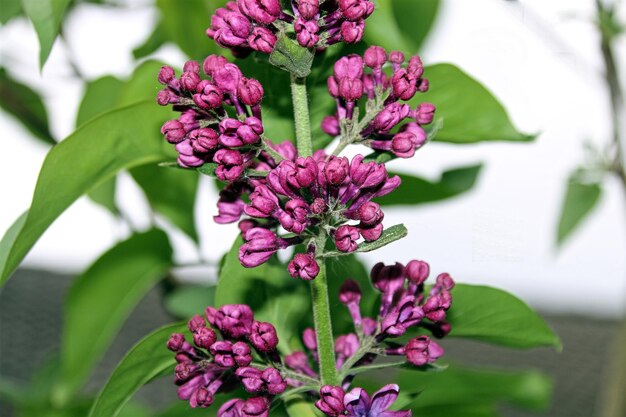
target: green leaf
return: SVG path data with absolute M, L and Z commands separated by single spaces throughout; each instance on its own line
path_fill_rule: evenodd
M 430 80 L 430 90 L 426 93 L 418 95 L 409 103 L 414 106 L 423 102 L 431 102 L 437 107 L 436 115 L 443 118 L 443 126 L 436 136 L 434 140 L 461 144 L 485 141 L 508 141 L 525 142 L 533 140 L 535 136 L 521 133 L 514 127 L 506 111 L 500 102 L 480 83 L 452 64 L 437 64 L 426 68 L 424 76 Z
M 172 251 L 166 234 L 159 230 L 152 230 L 147 232 L 134 235 L 110 249 L 90 266 L 71 286 L 65 304 L 65 324 L 62 342 L 62 383 L 55 392 L 55 396 L 61 404 L 71 397 L 83 384 L 92 369 L 112 341 L 122 325 L 135 306 L 153 286 L 157 282 L 163 278 L 172 264 Z
M 280 340 L 279 348 L 284 352 L 289 352 L 289 344 L 292 339 L 299 340 L 297 333 L 298 324 L 310 310 L 310 295 L 301 281 L 293 279 L 288 273 L 286 266 L 277 261 L 275 257 L 261 266 L 254 268 L 245 268 L 239 263 L 238 251 L 243 242 L 241 237 L 237 237 L 232 248 L 226 256 L 220 271 L 218 284 L 215 297 L 215 303 L 217 307 L 227 304 L 248 304 L 254 311 L 256 320 L 270 322 L 275 326 Z
M 311 67 L 313 62 L 314 54 L 308 49 L 303 47 L 283 33 L 279 35 L 273 51 L 270 55 L 269 62 L 273 65 L 290 73 L 299 78 L 307 77 L 311 72 Z
M 430 203 L 451 198 L 471 190 L 475 185 L 482 166 L 481 164 L 471 166 L 451 169 L 443 172 L 439 180 L 435 182 L 405 174 L 396 174 L 390 173 L 390 175 L 399 175 L 401 179 L 401 186 L 394 192 L 385 196 L 381 197 L 376 200 L 380 205 L 406 205 Z
M 148 335 L 133 347 L 120 362 L 103 388 L 89 413 L 89 417 L 116 417 L 122 408 L 139 388 L 170 369 L 173 371 L 174 366 L 176 362 L 173 354 L 164 347 L 172 333 L 183 333 L 187 331 L 185 324 L 179 323 L 166 326 Z
M 121 92 L 125 83 L 121 79 L 108 75 L 87 83 L 83 97 L 77 113 L 76 124 L 77 128 L 89 120 L 102 113 L 110 110 L 116 107 Z
M 167 111 L 156 106 L 152 101 L 139 103 L 106 113 L 88 122 L 63 141 L 53 147 L 46 157 L 38 179 L 31 207 L 18 233 L 15 224 L 5 236 L 0 244 L 0 284 L 5 282 L 33 245 L 55 219 L 80 196 L 92 190 L 121 170 L 145 164 L 160 162 L 168 158 L 159 130 L 162 121 L 167 118 Z
M 584 183 L 577 180 L 573 175 L 568 182 L 567 189 L 563 202 L 557 232 L 557 244 L 561 245 L 594 209 L 599 201 L 602 191 L 600 183 Z
M 375 241 L 371 242 L 365 242 L 360 244 L 357 249 L 357 252 L 369 252 L 380 248 L 407 236 L 408 232 L 406 228 L 403 224 L 399 224 L 390 227 L 384 230 L 380 238 Z
M 116 106 L 124 106 L 145 100 L 149 100 L 156 104 L 155 99 L 158 93 L 163 87 L 158 81 L 157 76 L 160 69 L 164 64 L 160 61 L 150 60 L 139 65 L 133 72 L 132 76 L 129 78 L 120 92 Z M 178 7 L 182 9 L 184 7 Z
M 59 32 L 67 8 L 72 0 L 22 0 L 22 6 L 25 13 L 33 23 L 38 36 L 40 47 L 40 52 L 39 56 L 40 62 L 40 69 L 42 69 L 50 53 L 55 40 Z
M 0 107 L 15 118 L 37 138 L 50 145 L 57 144 L 49 129 L 48 117 L 46 108 L 39 94 L 26 85 L 20 83 L 9 76 L 5 69 L 0 67 Z
M 112 177 L 101 184 L 92 191 L 88 193 L 88 197 L 94 202 L 100 205 L 110 211 L 114 215 L 119 215 L 120 213 L 117 206 L 115 198 L 116 192 L 116 177 Z
M 181 48 L 184 53 L 192 59 L 198 60 L 202 60 L 210 53 L 217 51 L 218 47 L 214 42 L 205 35 L 205 31 L 210 23 L 210 17 L 217 8 L 222 6 L 227 2 L 224 0 L 185 0 L 183 8 L 179 2 L 170 0 L 157 0 L 156 4 L 161 13 L 161 24 L 165 33 L 166 39 L 175 43 Z
M 0 7 L 0 24 L 4 25 L 10 20 L 22 14 L 22 8 L 20 0 L 2 0 L 2 7 Z
M 299 395 L 295 395 L 285 399 L 284 405 L 286 410 L 289 417 L 316 417 L 321 415 L 317 410 L 310 400 L 311 399 L 306 399 Z
M 479 286 L 463 284 L 457 284 L 452 291 L 453 300 L 452 307 L 448 312 L 447 319 L 452 325 L 451 337 L 465 337 L 505 346 L 517 348 L 532 348 L 546 346 L 561 348 L 561 343 L 557 335 L 551 330 L 542 317 L 530 308 L 527 304 L 505 291 L 485 286 Z
M 199 176 L 196 172 L 186 170 L 164 169 L 154 164 L 134 168 L 130 172 L 135 181 L 140 185 L 153 209 L 164 216 L 195 241 L 198 242 L 198 235 L 196 230 L 194 213 Z
M 145 57 L 157 51 L 168 39 L 164 28 L 162 22 L 159 22 L 144 43 L 134 49 L 133 50 L 133 57 L 137 60 Z
M 165 305 L 168 312 L 173 315 L 182 319 L 191 317 L 205 310 L 206 307 L 214 305 L 216 286 L 207 286 L 189 285 L 176 288 L 172 293 L 168 294 L 165 300 Z

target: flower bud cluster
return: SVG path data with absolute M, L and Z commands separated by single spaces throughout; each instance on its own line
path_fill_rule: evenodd
M 219 309 L 207 307 L 206 318 L 196 314 L 188 323 L 188 327 L 193 336 L 192 343 L 188 342 L 182 333 L 174 333 L 167 342 L 167 348 L 176 354 L 175 382 L 178 387 L 178 397 L 182 400 L 187 400 L 192 408 L 210 406 L 214 401 L 216 393 L 234 389 L 232 381 L 239 381 L 246 391 L 255 395 L 247 400 L 237 399 L 224 404 L 217 413 L 221 416 L 232 416 L 247 417 L 268 415 L 271 398 L 285 391 L 289 383 L 275 366 L 281 366 L 277 351 L 278 337 L 273 324 L 256 321 L 250 307 L 246 305 L 225 305 Z M 257 351 L 257 356 L 264 359 L 266 363 L 261 369 L 253 365 L 253 351 Z M 238 414 L 227 414 L 235 409 Z
M 203 71 L 210 79 L 202 79 L 200 65 L 194 61 L 188 61 L 185 65 L 182 74 L 177 78 L 173 69 L 168 66 L 162 67 L 158 75 L 158 81 L 166 87 L 156 95 L 158 104 L 165 105 L 171 104 L 175 110 L 181 113 L 178 119 L 167 121 L 162 127 L 161 131 L 168 142 L 174 144 L 178 154 L 178 164 L 183 167 L 198 167 L 211 161 L 219 165 L 214 173 L 221 181 L 233 181 L 241 177 L 245 169 L 255 163 L 254 159 L 262 148 L 264 128 L 261 119 L 261 103 L 264 93 L 262 85 L 255 79 L 244 77 L 239 68 L 222 57 L 211 54 L 204 62 Z M 233 107 L 237 115 L 229 115 L 224 105 Z
M 353 54 L 341 58 L 334 64 L 334 73 L 328 79 L 328 91 L 337 102 L 337 113 L 333 116 L 327 116 L 322 122 L 322 129 L 331 136 L 343 136 L 339 139 L 345 143 L 360 143 L 379 151 L 390 152 L 399 158 L 410 158 L 427 140 L 427 136 L 422 126 L 432 123 L 436 107 L 429 103 L 421 103 L 414 109 L 402 101 L 410 101 L 418 92 L 426 92 L 429 87 L 428 79 L 423 78 L 424 67 L 419 56 L 412 56 L 407 62 L 402 52 L 394 51 L 388 54 L 381 46 L 371 46 L 365 52 L 363 57 Z M 355 110 L 362 99 L 366 100 L 366 115 L 360 121 Z M 390 73 L 384 70 L 387 65 L 391 67 Z M 406 124 L 401 123 L 408 119 Z
M 400 185 L 400 177 L 389 177 L 384 165 L 365 161 L 362 155 L 355 156 L 351 161 L 344 157 L 328 156 L 318 150 L 313 157 L 298 157 L 294 160 L 282 160 L 276 168 L 270 170 L 264 182 L 259 181 L 250 195 L 250 202 L 243 207 L 243 212 L 255 220 L 251 228 L 245 227 L 243 234 L 245 242 L 239 253 L 240 262 L 246 267 L 255 267 L 265 262 L 280 249 L 296 244 L 305 243 L 309 250 L 304 254 L 297 254 L 288 267 L 292 276 L 307 280 L 315 278 L 319 270 L 315 257 L 323 248 L 316 248 L 316 239 L 321 233 L 332 238 L 338 251 L 348 253 L 356 250 L 361 239 L 368 242 L 376 241 L 382 235 L 384 215 L 379 205 L 370 200 L 388 194 Z M 291 234 L 285 239 L 272 230 L 278 226 Z M 247 220 L 241 223 L 248 226 Z M 352 221 L 357 223 L 347 224 Z
M 356 43 L 362 39 L 365 27 L 364 20 L 374 12 L 374 4 L 369 0 L 295 0 L 291 2 L 292 6 L 291 10 L 283 11 L 280 0 L 238 0 L 228 2 L 225 7 L 217 9 L 211 20 L 211 25 L 206 31 L 207 36 L 215 41 L 220 47 L 229 48 L 236 57 L 245 57 L 254 51 L 269 54 L 273 51 L 279 32 L 294 32 L 297 43 L 306 48 L 324 48 L 339 42 Z

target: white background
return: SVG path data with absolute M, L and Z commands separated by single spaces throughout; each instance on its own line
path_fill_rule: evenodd
M 609 141 L 608 95 L 602 80 L 598 36 L 592 24 L 593 0 L 525 0 L 520 6 L 500 0 L 445 0 L 434 31 L 422 53 L 425 63 L 453 62 L 485 84 L 504 103 L 516 125 L 524 132 L 542 132 L 537 141 L 530 144 L 495 143 L 465 146 L 432 143 L 411 160 L 401 162 L 394 168 L 436 179 L 442 170 L 482 161 L 486 164 L 475 190 L 459 198 L 414 209 L 388 209 L 385 224 L 404 222 L 410 230 L 409 238 L 366 257 L 370 265 L 378 260 L 405 262 L 415 257 L 430 261 L 433 272 L 449 271 L 458 281 L 487 284 L 507 289 L 540 309 L 598 316 L 621 316 L 626 309 L 626 200 L 616 180 L 607 181 L 598 209 L 560 251 L 554 245 L 556 224 L 567 176 L 584 159 L 583 142 L 588 141 L 601 146 Z M 71 133 L 82 90 L 67 65 L 68 47 L 80 70 L 90 79 L 109 73 L 124 76 L 132 71 L 132 48 L 142 43 L 154 26 L 158 15 L 147 1 L 133 1 L 133 7 L 123 12 L 85 5 L 79 7 L 70 15 L 65 28 L 67 45 L 57 41 L 42 75 L 37 70 L 38 43 L 29 22 L 19 19 L 0 29 L 0 57 L 13 76 L 41 91 L 49 110 L 53 134 L 60 139 Z M 25 266 L 72 272 L 80 271 L 128 231 L 105 211 L 83 197 L 65 212 L 49 229 L 23 262 Z M 46 149 L 8 115 L 0 113 L 0 234 L 28 207 Z M 204 182 L 196 214 L 202 237 L 202 260 L 215 261 L 228 247 L 237 230 L 211 223 L 216 194 L 209 182 Z M 144 200 L 128 180 L 123 180 L 117 198 L 138 225 L 147 226 Z M 175 238 L 178 260 L 187 263 L 198 262 L 198 255 L 183 236 Z M 161 49 L 156 56 L 181 67 L 185 57 L 175 48 L 168 46 Z M 621 68 L 625 68 L 626 43 L 619 44 Z

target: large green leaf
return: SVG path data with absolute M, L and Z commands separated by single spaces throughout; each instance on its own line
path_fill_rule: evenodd
M 240 263 L 238 257 L 238 251 L 243 241 L 239 236 L 225 258 L 220 273 L 215 298 L 215 303 L 217 307 L 227 304 L 249 304 L 255 314 L 255 319 L 272 323 L 276 328 L 280 341 L 279 348 L 283 351 L 289 351 L 289 342 L 297 343 L 298 339 L 297 330 L 298 324 L 310 310 L 310 296 L 305 285 L 302 281 L 293 279 L 287 272 L 286 265 L 281 264 L 275 257 L 268 262 L 256 268 L 244 268 Z
M 480 83 L 452 64 L 437 64 L 426 68 L 424 76 L 430 80 L 430 89 L 427 93 L 419 94 L 411 101 L 412 106 L 422 102 L 430 102 L 436 105 L 436 116 L 443 118 L 443 127 L 436 135 L 435 140 L 462 144 L 484 141 L 510 141 L 523 142 L 533 140 L 534 136 L 521 133 L 514 127 L 506 111 L 500 102 Z
M 69 291 L 65 304 L 65 322 L 62 344 L 62 382 L 54 395 L 62 404 L 77 391 L 111 342 L 134 307 L 156 282 L 163 278 L 172 264 L 172 251 L 166 234 L 159 230 L 152 230 L 147 232 L 134 235 L 110 249 L 76 279 Z
M 179 287 L 166 296 L 165 302 L 165 306 L 168 312 L 173 315 L 182 319 L 188 318 L 201 313 L 208 305 L 214 305 L 216 286 L 207 286 L 189 285 Z
M 0 24 L 4 25 L 10 20 L 15 17 L 19 16 L 22 12 L 22 8 L 20 0 L 2 0 L 2 7 L 0 7 Z
M 159 22 L 147 39 L 139 46 L 133 49 L 133 55 L 135 59 L 140 59 L 145 57 L 157 51 L 167 40 L 167 35 L 163 26 L 162 22 Z
M 469 166 L 468 167 L 456 168 L 444 171 L 438 181 L 434 182 L 406 174 L 399 174 L 402 181 L 401 186 L 394 192 L 376 200 L 380 205 L 399 205 L 420 204 L 434 202 L 454 197 L 470 190 L 474 187 L 482 166 L 481 164 Z
M 76 123 L 76 127 L 80 126 L 97 115 L 115 108 L 118 102 L 120 94 L 124 86 L 124 81 L 111 75 L 107 75 L 87 83 L 77 114 Z
M 53 147 L 46 157 L 38 179 L 30 209 L 25 219 L 17 220 L 24 223 L 17 234 L 15 224 L 0 243 L 0 285 L 8 278 L 34 244 L 53 221 L 78 198 L 112 177 L 121 170 L 145 164 L 161 162 L 168 158 L 159 129 L 163 120 L 167 118 L 167 112 L 150 101 L 135 104 L 104 114 L 88 122 L 63 141 Z
M 30 19 L 34 26 L 38 36 L 40 46 L 39 61 L 42 69 L 50 53 L 55 40 L 58 34 L 68 6 L 72 0 L 22 0 L 22 6 L 25 13 Z
M 49 129 L 47 110 L 39 94 L 26 85 L 20 83 L 9 76 L 4 68 L 0 68 L 0 107 L 8 113 L 12 115 L 37 138 L 48 144 L 54 144 L 56 143 Z
M 525 303 L 507 292 L 492 287 L 462 284 L 458 284 L 452 291 L 453 301 L 452 306 L 448 313 L 448 319 L 452 326 L 451 337 L 466 337 L 500 345 L 518 348 L 531 348 L 543 346 L 550 346 L 560 349 L 561 343 L 557 335 L 553 332 L 540 315 L 535 312 Z
M 129 351 L 116 368 L 94 403 L 88 417 L 117 417 L 120 411 L 137 390 L 154 378 L 174 368 L 175 362 L 174 355 L 165 346 L 172 333 L 179 333 L 186 332 L 186 324 L 173 324 L 161 328 L 147 336 L 139 342 Z
M 565 196 L 563 202 L 557 232 L 557 244 L 562 244 L 592 211 L 596 207 L 602 193 L 602 189 L 600 183 L 585 183 L 578 181 L 574 175 L 568 182 Z

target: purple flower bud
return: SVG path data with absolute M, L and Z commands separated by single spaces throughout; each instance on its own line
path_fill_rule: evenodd
M 183 67 L 183 72 L 192 72 L 198 74 L 200 73 L 200 66 L 197 61 L 191 60 L 187 61 L 186 61 Z
M 182 74 L 180 80 L 180 84 L 181 88 L 187 91 L 195 92 L 197 87 L 201 80 L 198 74 L 199 73 L 187 71 Z
M 382 262 L 378 263 L 372 268 L 370 276 L 374 287 L 383 293 L 387 293 L 392 294 L 402 287 L 404 282 L 405 267 L 400 263 L 396 262 L 396 265 L 384 265 Z
M 311 48 L 316 45 L 320 38 L 318 34 L 319 30 L 319 26 L 315 20 L 306 20 L 303 18 L 298 18 L 294 24 L 294 28 L 296 35 L 296 39 L 300 45 L 306 48 Z
M 249 79 L 244 77 L 242 78 L 237 91 L 238 96 L 242 103 L 249 106 L 254 106 L 261 103 L 264 93 L 263 87 L 258 80 L 254 79 Z
M 298 234 L 302 233 L 305 230 L 309 223 L 308 219 L 309 207 L 304 199 L 296 198 L 288 201 L 285 205 L 285 210 L 281 210 L 277 217 L 283 228 L 288 231 Z
M 359 55 L 355 54 L 350 54 L 339 59 L 334 65 L 334 78 L 338 81 L 344 78 L 359 79 L 363 76 L 363 59 Z
M 175 145 L 175 150 L 179 153 L 178 160 L 179 165 L 186 167 L 195 167 L 203 165 L 206 161 L 200 156 L 195 153 L 190 140 L 184 140 Z
M 216 55 L 208 55 L 203 64 L 203 70 L 207 75 L 212 77 L 214 73 L 225 65 L 228 64 L 228 60 L 222 56 Z
M 334 236 L 335 244 L 338 250 L 342 252 L 355 252 L 358 246 L 357 241 L 360 237 L 359 231 L 356 227 L 347 225 L 341 225 L 335 232 Z
M 298 157 L 295 162 L 295 172 L 286 179 L 289 185 L 296 189 L 307 188 L 311 186 L 315 181 L 317 177 L 317 164 L 312 157 Z
M 367 226 L 375 225 L 381 222 L 384 218 L 384 214 L 381 209 L 379 204 L 369 201 L 371 202 L 367 202 L 360 207 L 358 211 L 358 218 L 363 225 L 369 225 Z
M 339 7 L 343 16 L 348 20 L 355 21 L 366 18 L 372 13 L 374 9 L 374 5 L 368 0 L 339 0 Z
M 198 329 L 193 338 L 195 344 L 199 347 L 205 349 L 209 349 L 211 345 L 212 345 L 216 342 L 217 336 L 213 330 L 205 327 L 201 327 L 203 328 Z
M 415 297 L 411 296 L 403 296 L 400 300 L 396 301 L 396 305 L 386 314 L 384 314 L 381 324 L 381 332 L 387 336 L 396 337 L 401 336 L 406 333 L 408 328 L 421 322 L 424 317 L 424 313 L 422 309 L 415 305 Z
M 190 407 L 193 408 L 206 408 L 212 404 L 214 400 L 214 395 L 207 389 L 203 387 L 200 387 L 193 393 L 189 401 Z
M 439 275 L 438 276 L 436 282 L 437 282 L 437 286 L 439 286 L 448 291 L 452 290 L 454 288 L 455 284 L 455 283 L 451 276 L 447 273 L 443 273 Z
M 189 320 L 188 325 L 189 330 L 193 333 L 197 332 L 199 329 L 204 328 L 206 327 L 206 323 L 204 318 L 203 317 L 199 315 L 195 315 Z
M 279 206 L 279 201 L 277 196 L 265 185 L 258 185 L 250 195 L 251 204 L 244 208 L 245 213 L 252 217 L 263 218 L 270 217 Z
M 159 91 L 157 94 L 157 104 L 162 105 L 160 106 L 165 106 L 169 104 L 174 104 L 178 103 L 179 99 L 178 95 L 176 95 L 173 91 L 166 89 L 165 90 Z
M 260 140 L 260 136 L 264 131 L 264 129 L 261 120 L 256 117 L 252 116 L 247 118 L 242 125 L 237 128 L 237 135 L 245 145 L 252 145 L 258 143 Z
M 372 162 L 363 163 L 364 156 L 359 154 L 353 158 L 350 164 L 350 177 L 352 184 L 360 188 L 370 188 L 377 187 L 387 179 L 387 172 L 384 164 L 379 164 Z
M 345 392 L 340 387 L 336 386 L 325 385 L 320 388 L 320 399 L 315 404 L 315 406 L 328 416 L 336 417 L 344 414 L 345 409 L 344 406 L 344 402 Z
M 374 119 L 371 126 L 380 133 L 384 133 L 388 132 L 410 114 L 410 108 L 408 105 L 395 102 L 386 106 Z
M 158 82 L 164 85 L 168 85 L 175 77 L 175 72 L 173 68 L 169 66 L 162 66 L 158 74 Z
M 219 135 L 213 129 L 207 128 L 201 128 L 193 131 L 189 134 L 190 141 L 191 145 L 195 152 L 203 153 L 207 153 L 217 148 L 219 143 L 218 141 Z
M 280 16 L 282 11 L 279 0 L 237 0 L 237 3 L 242 13 L 254 20 L 258 23 L 264 25 L 268 25 L 272 23 Z
M 391 150 L 397 157 L 402 158 L 410 158 L 415 155 L 416 143 L 415 135 L 413 133 L 405 131 L 406 132 L 400 132 L 393 136 L 391 143 Z
M 176 365 L 175 370 L 175 378 L 176 382 L 184 382 L 191 378 L 193 375 L 200 367 L 198 364 L 194 363 L 184 362 L 186 363 L 180 363 Z
M 248 38 L 248 43 L 251 48 L 259 52 L 268 54 L 272 52 L 276 43 L 277 39 L 275 35 L 268 29 L 264 27 L 257 27 L 259 26 L 253 28 L 252 32 Z
M 415 118 L 416 122 L 422 125 L 429 124 L 433 121 L 434 115 L 436 109 L 434 105 L 430 103 L 421 103 L 413 113 L 413 117 Z
M 298 11 L 301 17 L 307 20 L 314 19 L 317 15 L 319 11 L 319 0 L 298 0 Z
M 344 282 L 340 288 L 339 293 L 339 299 L 341 303 L 345 305 L 354 304 L 359 304 L 361 299 L 362 294 L 361 289 L 358 283 L 353 280 L 349 279 Z
M 317 374 L 310 368 L 309 364 L 309 360 L 307 356 L 303 351 L 297 351 L 285 356 L 285 362 L 286 366 L 297 372 L 316 378 Z
M 183 125 L 180 121 L 176 120 L 170 120 L 165 122 L 161 129 L 161 133 L 165 135 L 166 139 L 169 143 L 175 144 L 181 142 L 185 138 L 186 132 Z
M 356 101 L 362 97 L 363 93 L 363 84 L 361 79 L 344 78 L 339 80 L 339 96 L 345 100 L 351 102 Z
M 378 328 L 378 324 L 377 321 L 369 317 L 363 317 L 362 320 L 362 328 L 364 335 L 371 336 L 373 336 L 376 332 Z
M 249 399 L 244 402 L 241 408 L 241 417 L 269 417 L 269 407 L 270 405 L 269 400 L 264 397 L 254 397 Z
M 207 318 L 211 324 L 217 327 L 223 334 L 236 339 L 246 336 L 250 333 L 253 321 L 254 320 L 252 311 L 248 305 L 240 304 L 234 304 L 230 305 L 224 305 L 218 310 L 211 307 L 207 307 L 206 314 Z
M 213 84 L 207 80 L 202 80 L 197 86 L 197 93 L 193 95 L 193 99 L 196 105 L 201 108 L 206 109 L 214 109 L 220 107 L 222 104 L 222 92 Z
M 232 350 L 235 361 L 238 366 L 248 366 L 253 360 L 250 347 L 244 342 L 238 341 L 232 345 Z
M 326 133 L 331 136 L 338 136 L 340 133 L 340 128 L 338 118 L 335 116 L 326 116 L 322 121 L 321 126 L 322 130 Z
M 239 85 L 243 76 L 239 68 L 235 64 L 227 63 L 214 69 L 212 77 L 217 87 L 224 91 L 232 93 L 236 93 Z
M 303 331 L 302 338 L 305 347 L 311 351 L 316 351 L 317 349 L 317 342 L 316 333 L 314 329 L 312 328 L 308 328 Z
M 393 91 L 394 96 L 402 100 L 408 101 L 414 96 L 417 91 L 417 79 L 409 73 L 408 73 L 406 69 L 402 68 L 397 71 L 395 71 L 391 79 L 391 83 Z
M 423 261 L 417 260 L 412 260 L 406 265 L 405 269 L 407 278 L 412 284 L 420 285 L 424 283 L 428 277 L 430 272 L 430 268 L 428 263 Z
M 233 356 L 232 351 L 232 342 L 228 341 L 218 341 L 210 346 L 210 352 L 214 357 L 214 361 L 217 365 L 228 368 L 235 366 L 236 363 Z
M 243 400 L 239 399 L 231 399 L 222 405 L 219 409 L 217 413 L 217 417 L 240 417 L 242 416 L 241 412 L 244 402 Z
M 227 185 L 219 194 L 219 199 L 217 205 L 219 214 L 214 217 L 214 221 L 219 224 L 226 224 L 238 221 L 243 213 L 244 209 L 244 202 L 242 201 L 240 192 L 230 185 Z
M 410 58 L 407 69 L 408 69 L 408 72 L 416 78 L 421 78 L 423 74 L 424 70 L 424 67 L 421 59 L 419 56 L 415 55 Z
M 226 48 L 231 48 L 239 46 L 245 43 L 252 27 L 251 23 L 247 17 L 236 11 L 228 10 L 222 8 L 216 11 L 211 20 L 211 26 L 206 33 L 210 38 L 214 39 L 217 44 Z
M 385 49 L 379 46 L 371 46 L 364 52 L 364 61 L 367 66 L 373 69 L 380 68 L 384 65 L 387 60 L 387 55 Z
M 279 371 L 275 368 L 269 367 L 264 370 L 262 376 L 265 386 L 265 390 L 271 395 L 276 395 L 280 394 L 286 390 L 287 385 Z
M 347 411 L 347 416 L 365 416 L 372 417 L 376 416 L 395 417 L 412 417 L 412 411 L 387 411 L 397 398 L 399 393 L 399 387 L 395 384 L 390 384 L 383 387 L 370 397 L 362 388 L 354 388 L 344 396 L 344 405 Z
M 173 352 L 177 352 L 181 350 L 185 342 L 185 338 L 183 334 L 177 333 L 173 333 L 168 340 L 167 344 L 167 348 Z
M 247 391 L 252 393 L 259 392 L 264 388 L 264 382 L 262 378 L 263 371 L 255 368 L 249 367 L 243 367 L 237 369 L 235 373 L 240 379 L 246 390 Z
M 325 212 L 327 208 L 326 202 L 322 199 L 320 198 L 316 198 L 311 204 L 311 212 L 315 214 L 321 214 Z
M 334 98 L 338 98 L 339 96 L 339 85 L 335 77 L 333 76 L 329 76 L 327 80 L 327 87 L 330 95 Z
M 421 92 L 427 92 L 429 89 L 429 80 L 425 78 L 421 78 L 418 84 L 418 91 Z
M 408 362 L 416 366 L 423 366 L 427 364 L 435 362 L 440 357 L 444 355 L 444 350 L 435 342 L 431 340 L 426 336 L 422 336 L 409 340 L 405 348 L 405 354 Z
M 403 64 L 405 60 L 405 57 L 403 53 L 399 51 L 392 51 L 391 53 L 390 51 L 389 59 L 391 63 L 399 65 Z
M 239 248 L 239 259 L 241 264 L 246 268 L 250 268 L 258 266 L 266 262 L 279 248 L 278 238 L 275 233 L 270 230 L 260 227 L 256 227 L 245 232 L 244 237 L 245 243 Z
M 261 322 L 255 321 L 252 326 L 251 334 L 248 337 L 253 346 L 260 352 L 271 352 L 275 350 L 279 341 L 276 330 L 272 324 L 265 322 Z
M 346 335 L 342 335 L 337 338 L 335 342 L 335 351 L 340 361 L 344 361 L 350 357 L 359 349 L 360 345 L 359 339 L 356 334 L 352 333 Z
M 348 176 L 349 170 L 349 163 L 347 158 L 343 157 L 331 156 L 325 164 L 323 172 L 325 178 L 329 185 L 334 186 L 338 186 L 342 185 Z
M 218 165 L 215 172 L 217 178 L 223 181 L 232 181 L 240 177 L 244 173 L 243 159 L 241 155 L 238 151 L 227 149 L 219 149 L 213 157 L 213 162 L 217 163 Z
M 382 222 L 374 225 L 359 225 L 358 229 L 361 235 L 366 242 L 372 242 L 378 240 L 382 234 L 383 230 Z
M 320 268 L 313 255 L 311 254 L 304 254 L 296 254 L 293 259 L 288 266 L 288 270 L 291 276 L 295 278 L 299 278 L 305 280 L 312 280 L 319 274 Z
M 446 318 L 446 311 L 450 308 L 452 299 L 451 294 L 446 291 L 441 293 L 429 296 L 422 308 L 425 314 L 426 318 L 434 322 L 440 322 Z

